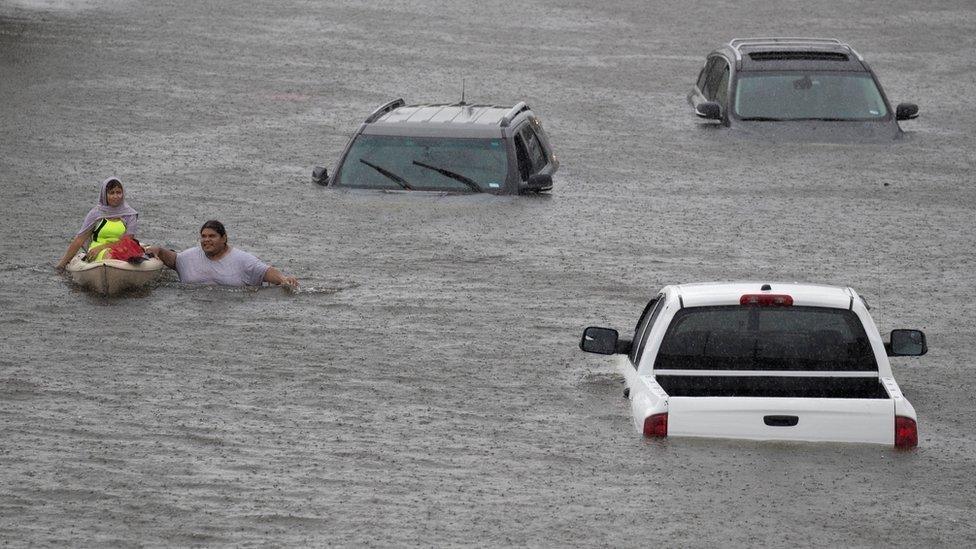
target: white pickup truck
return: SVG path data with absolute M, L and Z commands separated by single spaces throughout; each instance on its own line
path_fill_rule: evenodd
M 777 440 L 879 443 L 907 449 L 917 445 L 916 413 L 894 380 L 887 356 L 919 356 L 928 351 L 924 333 L 917 330 L 892 330 L 888 343 L 883 341 L 863 299 L 850 288 L 806 284 L 710 283 L 666 286 L 646 305 L 631 340 L 621 339 L 615 329 L 587 327 L 579 344 L 583 351 L 618 355 L 618 367 L 624 374 L 636 429 L 651 437 L 682 436 Z

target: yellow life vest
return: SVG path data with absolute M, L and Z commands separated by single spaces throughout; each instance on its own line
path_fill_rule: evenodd
M 96 223 L 93 229 L 89 249 L 104 244 L 111 244 L 119 241 L 126 231 L 126 227 L 123 221 L 119 220 L 103 219 Z M 99 261 L 105 259 L 105 255 L 110 249 L 104 248 L 97 253 L 95 257 L 89 259 L 89 261 Z

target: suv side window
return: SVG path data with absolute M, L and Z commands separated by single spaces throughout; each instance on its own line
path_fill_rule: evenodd
M 716 101 L 723 75 L 725 75 L 725 81 L 727 85 L 728 79 L 727 75 L 729 69 L 728 65 L 723 58 L 716 58 L 712 60 L 708 73 L 706 87 L 704 94 L 707 100 L 712 101 Z
M 711 69 L 716 63 L 716 59 L 714 58 L 708 60 L 702 69 L 698 78 L 697 83 L 697 87 L 700 92 L 704 95 L 706 91 L 706 86 L 707 78 L 709 74 Z
M 648 339 L 651 327 L 663 308 L 664 300 L 663 295 L 659 295 L 647 304 L 635 329 L 635 332 L 629 357 L 632 364 L 636 367 L 642 355 Z
M 520 177 L 523 181 L 528 179 L 532 172 L 532 167 L 529 153 L 524 140 L 520 132 L 514 136 L 514 141 L 516 152 L 516 157 L 519 174 Z
M 721 77 L 718 83 L 715 95 L 715 101 L 721 105 L 724 112 L 727 108 L 728 104 L 728 88 L 730 72 L 729 66 L 723 63 L 725 66 Z
M 519 132 L 523 135 L 531 166 L 531 173 L 537 173 L 545 167 L 548 161 L 543 145 L 535 132 L 530 126 L 526 126 Z

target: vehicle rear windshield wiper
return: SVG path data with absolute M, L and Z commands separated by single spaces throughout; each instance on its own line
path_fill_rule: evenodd
M 372 168 L 386 177 L 396 182 L 403 188 L 407 190 L 414 190 L 412 186 L 404 179 L 398 175 L 384 168 L 374 164 L 364 159 L 360 158 L 359 161 L 364 164 Z
M 828 117 L 807 117 L 803 118 L 795 118 L 789 120 L 806 121 L 852 121 L 853 119 L 844 118 Z
M 466 185 L 476 192 L 483 192 L 483 191 L 477 182 L 465 176 L 443 168 L 431 165 L 415 160 L 411 163 L 415 165 L 435 171 L 447 177 L 458 181 Z
M 829 117 L 810 117 L 788 118 L 762 117 L 759 116 L 755 117 L 741 117 L 741 120 L 746 121 L 852 121 L 857 119 Z

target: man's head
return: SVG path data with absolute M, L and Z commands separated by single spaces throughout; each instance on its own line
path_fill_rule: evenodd
M 226 231 L 223 224 L 219 221 L 215 220 L 209 220 L 203 224 L 200 230 L 200 243 L 201 247 L 207 256 L 213 258 L 221 255 L 227 248 L 227 238 Z

